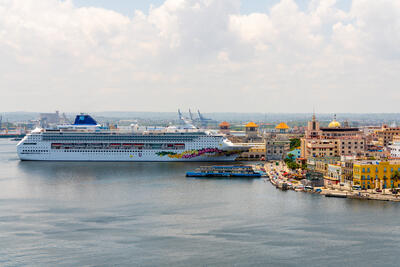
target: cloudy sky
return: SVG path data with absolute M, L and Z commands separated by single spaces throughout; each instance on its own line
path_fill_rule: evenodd
M 68 0 L 0 0 L 0 84 L 1 100 L 0 111 L 155 111 L 174 111 L 178 108 L 199 108 L 205 112 L 231 111 L 242 112 L 312 112 L 313 107 L 319 112 L 400 112 L 400 1 L 396 0 L 165 0 Z

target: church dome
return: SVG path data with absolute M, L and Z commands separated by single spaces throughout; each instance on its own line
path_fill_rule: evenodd
M 336 114 L 335 114 L 333 119 L 332 122 L 327 126 L 330 128 L 340 128 L 341 126 L 341 124 L 337 121 L 336 120 Z
M 340 128 L 341 126 L 341 125 L 338 121 L 334 120 L 330 123 L 329 123 L 328 127 L 331 128 Z

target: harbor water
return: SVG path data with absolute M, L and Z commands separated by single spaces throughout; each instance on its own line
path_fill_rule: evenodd
M 0 139 L 0 266 L 233 266 L 372 266 L 397 266 L 400 248 L 400 203 L 327 198 L 317 195 L 276 190 L 270 183 L 260 179 L 206 179 L 186 178 L 185 173 L 205 163 L 147 163 L 143 162 L 121 163 L 73 162 L 19 162 L 15 149 L 16 142 Z

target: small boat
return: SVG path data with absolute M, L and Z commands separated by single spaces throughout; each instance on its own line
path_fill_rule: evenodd
M 221 177 L 232 178 L 237 177 L 254 178 L 258 178 L 262 177 L 262 172 L 256 171 L 252 166 L 244 165 L 236 165 L 232 166 L 203 166 L 199 168 L 192 172 L 187 172 L 185 177 Z
M 331 193 L 329 193 L 324 196 L 326 197 L 341 198 L 347 198 L 347 195 L 345 194 Z

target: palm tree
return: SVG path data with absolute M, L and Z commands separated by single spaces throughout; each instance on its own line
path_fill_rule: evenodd
M 391 178 L 393 182 L 393 188 L 394 186 L 394 182 L 398 182 L 400 178 L 400 173 L 397 169 L 391 176 Z

